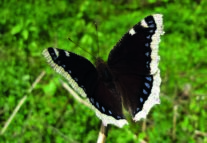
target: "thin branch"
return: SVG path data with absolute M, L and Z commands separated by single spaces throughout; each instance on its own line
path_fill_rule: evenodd
M 45 125 L 50 128 L 51 128 L 52 132 L 53 132 L 59 135 L 67 142 L 79 143 L 78 142 L 74 140 L 70 140 L 72 139 L 70 138 L 59 130 L 59 129 L 55 127 L 50 125 Z
M 91 108 L 90 104 L 87 102 L 86 101 L 86 100 L 81 99 L 77 93 L 69 86 L 66 82 L 60 81 L 63 87 L 69 92 L 70 92 L 71 95 L 79 102 L 90 108 Z
M 177 114 L 178 107 L 176 104 L 173 108 L 173 127 L 172 136 L 174 141 L 176 138 L 176 130 L 177 120 L 177 116 L 178 112 Z
M 90 108 L 91 108 L 90 104 L 85 100 L 84 100 L 81 98 L 79 96 L 68 84 L 62 81 L 61 82 L 63 87 L 69 92 L 70 92 L 71 95 L 79 102 Z M 97 143 L 105 143 L 106 138 L 107 134 L 107 126 L 104 126 L 102 122 L 99 134 L 97 141 Z
M 25 101 L 27 97 L 28 96 L 24 96 L 20 101 L 19 103 L 14 110 L 12 114 L 7 121 L 4 126 L 2 130 L 1 131 L 0 135 L 3 135 L 6 130 L 14 117 L 22 105 Z
M 33 83 L 29 90 L 29 93 L 31 93 L 31 92 L 37 84 L 38 83 L 39 83 L 41 79 L 42 79 L 45 74 L 45 71 L 42 71 L 41 73 L 36 79 Z
M 18 104 L 9 118 L 6 122 L 0 133 L 0 135 L 3 135 L 13 119 L 23 104 L 26 100 L 27 99 L 27 95 L 23 96 L 23 97 Z M 29 90 L 28 89 L 29 93 L 34 89 L 34 88 L 37 84 L 42 78 L 45 74 L 45 71 L 42 71 L 41 73 L 36 79 L 33 83 Z
M 107 134 L 108 127 L 107 129 L 108 126 L 104 126 L 104 125 L 102 122 L 99 134 L 97 141 L 97 143 L 105 143 Z
M 195 130 L 195 133 L 194 134 L 199 136 L 206 137 L 207 137 L 207 133 L 206 132 L 198 131 L 200 130 Z
M 144 119 L 142 123 L 142 132 L 145 132 L 146 130 L 147 123 L 147 119 Z

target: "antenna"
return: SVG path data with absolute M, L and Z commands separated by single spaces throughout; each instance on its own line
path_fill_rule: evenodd
M 97 46 L 98 50 L 97 53 L 97 57 L 99 57 L 99 45 L 98 32 L 98 27 L 96 22 L 94 22 L 94 23 L 96 30 L 96 34 Z
M 83 48 L 81 48 L 79 44 L 75 43 L 72 39 L 68 37 L 69 42 L 70 41 L 78 47 L 82 49 L 84 51 L 90 55 L 96 60 L 96 57 L 89 52 Z

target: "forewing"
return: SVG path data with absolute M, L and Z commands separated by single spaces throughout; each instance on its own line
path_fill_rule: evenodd
M 94 94 L 95 89 L 98 79 L 98 74 L 95 68 L 92 63 L 83 57 L 82 57 L 71 52 L 55 48 L 48 48 L 43 51 L 43 54 L 46 58 L 49 64 L 53 67 L 55 71 L 62 75 L 66 78 L 73 89 L 83 97 L 87 97 L 87 94 L 92 95 Z
M 91 62 L 84 58 L 71 52 L 55 48 L 48 48 L 43 51 L 43 54 L 46 58 L 49 63 L 55 70 L 57 72 L 64 76 L 68 81 L 71 86 L 77 93 L 83 97 L 85 97 L 87 101 L 91 104 L 91 108 L 95 111 L 97 116 L 102 120 L 105 125 L 109 124 L 113 124 L 121 128 L 124 124 L 128 124 L 127 123 L 122 112 L 122 105 L 120 97 L 116 94 L 118 93 L 114 93 L 107 88 L 102 81 L 98 78 L 98 74 L 96 69 Z
M 159 89 L 161 81 L 158 66 L 159 59 L 158 50 L 158 45 L 160 41 L 160 35 L 164 34 L 162 27 L 163 27 L 162 22 L 162 15 L 158 14 L 153 15 L 149 16 L 144 19 L 128 31 L 116 45 L 112 50 L 109 55 L 108 61 L 108 65 L 112 71 L 119 81 L 119 83 L 122 88 L 123 93 L 122 94 L 124 101 L 127 105 L 129 109 L 128 109 L 131 113 L 136 121 L 146 116 L 152 106 L 159 103 L 159 93 L 160 89 Z

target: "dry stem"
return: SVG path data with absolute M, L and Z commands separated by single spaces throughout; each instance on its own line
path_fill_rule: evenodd
M 22 99 L 21 99 L 16 107 L 9 118 L 6 122 L 0 133 L 0 135 L 3 135 L 13 119 L 23 104 L 26 100 L 27 99 L 27 95 L 25 95 L 25 97 L 24 95 Z M 33 83 L 30 89 L 29 88 L 29 93 L 32 91 L 37 84 L 39 81 L 40 83 L 40 81 L 45 74 L 45 71 L 42 71 L 41 73 L 36 79 Z

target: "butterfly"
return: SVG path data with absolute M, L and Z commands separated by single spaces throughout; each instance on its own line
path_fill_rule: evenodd
M 163 27 L 163 19 L 161 14 L 154 14 L 146 17 L 130 29 L 118 42 L 110 52 L 107 62 L 105 62 L 101 59 L 97 58 L 95 66 L 87 59 L 74 53 L 60 49 L 50 47 L 44 50 L 43 54 L 47 61 L 54 69 L 57 72 L 64 76 L 68 81 L 72 88 L 88 102 L 96 113 L 97 117 L 101 119 L 104 125 L 112 124 L 116 126 L 121 127 L 128 123 L 122 110 L 128 111 L 134 121 L 137 121 L 145 117 L 153 106 L 160 103 L 159 97 L 161 80 L 160 75 L 160 71 L 158 67 L 159 61 L 158 48 L 160 41 L 160 36 L 164 34 Z

